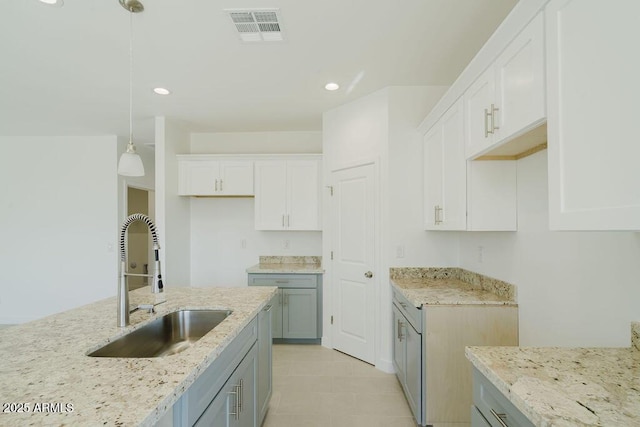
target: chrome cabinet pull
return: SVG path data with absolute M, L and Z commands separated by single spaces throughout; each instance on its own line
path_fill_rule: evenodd
M 233 395 L 235 400 L 233 405 L 232 407 L 232 411 L 228 414 L 233 416 L 237 421 L 239 418 L 240 413 L 239 402 L 239 390 L 240 386 L 236 385 L 234 386 L 233 387 L 233 391 L 228 392 L 229 395 Z
M 285 216 L 283 213 L 282 218 L 282 226 L 284 229 L 285 223 Z
M 403 323 L 403 322 L 398 319 L 397 322 L 397 333 L 399 342 L 403 342 L 402 341 L 404 337 L 402 333 Z
M 238 412 L 241 413 L 243 409 L 243 379 L 240 379 L 239 386 L 239 390 L 238 408 Z
M 491 104 L 491 133 L 494 133 L 494 131 L 500 128 L 497 126 L 495 126 L 495 119 L 496 113 L 500 110 L 493 104 Z
M 268 312 L 271 310 L 272 306 L 271 304 L 268 305 L 263 308 L 263 311 Z
M 490 409 L 490 412 L 496 419 L 500 424 L 503 427 L 508 427 L 508 426 L 505 422 L 507 415 L 503 413 L 496 413 L 494 409 Z
M 291 215 L 287 214 L 287 227 L 290 227 L 290 216 Z
M 223 181 L 224 180 L 220 179 L 220 191 L 223 191 Z
M 364 273 L 364 276 L 367 278 L 371 278 L 373 277 L 373 273 L 370 271 L 368 271 Z
M 218 189 L 218 179 L 216 179 L 215 182 L 215 190 L 217 193 Z
M 492 133 L 489 129 L 488 121 L 489 117 L 491 114 L 488 109 L 485 108 L 484 111 L 484 137 L 487 138 L 490 132 L 491 133 Z
M 441 215 L 443 208 L 438 205 L 437 204 L 434 208 L 434 224 L 437 225 L 441 224 L 442 222 Z
M 289 283 L 289 280 L 275 280 L 275 283 L 280 284 L 284 284 Z

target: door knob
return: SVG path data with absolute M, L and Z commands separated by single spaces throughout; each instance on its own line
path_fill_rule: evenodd
M 373 277 L 373 273 L 370 271 L 366 271 L 368 272 L 364 273 L 364 276 L 367 278 L 371 278 Z

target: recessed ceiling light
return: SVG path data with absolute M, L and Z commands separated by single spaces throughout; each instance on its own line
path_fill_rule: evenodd
M 158 87 L 153 89 L 154 92 L 159 95 L 168 95 L 171 93 L 168 89 L 160 87 Z
M 40 2 L 48 5 L 57 6 L 62 6 L 63 4 L 63 0 L 39 0 Z
M 339 85 L 336 83 L 332 82 L 325 84 L 325 89 L 329 91 L 334 91 L 338 89 L 339 89 Z

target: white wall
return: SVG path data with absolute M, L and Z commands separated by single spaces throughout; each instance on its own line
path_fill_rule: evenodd
M 179 122 L 162 117 L 156 117 L 155 126 L 155 141 L 156 153 L 155 158 L 156 180 L 156 224 L 158 229 L 163 278 L 165 286 L 187 286 L 191 284 L 190 257 L 190 199 L 178 196 L 178 165 L 176 155 L 188 152 L 190 137 L 189 133 Z
M 318 131 L 291 131 L 289 132 L 261 132 L 191 133 L 190 154 L 263 154 L 277 153 L 281 154 L 290 153 L 322 153 L 322 133 Z
M 628 346 L 630 342 L 629 322 L 640 319 L 640 232 L 548 232 L 547 152 L 544 151 L 518 161 L 518 231 L 501 233 L 459 233 L 461 267 L 513 283 L 517 286 L 520 315 L 520 344 L 526 346 Z M 482 246 L 482 262 L 478 261 L 478 246 Z
M 184 198 L 190 201 L 190 225 L 191 281 L 194 286 L 247 286 L 247 268 L 257 264 L 261 255 L 303 255 L 320 256 L 322 252 L 321 239 L 322 233 L 318 231 L 256 231 L 254 224 L 254 198 Z M 322 149 L 322 141 L 321 132 L 250 132 L 228 133 L 195 133 L 191 135 L 191 145 L 189 153 L 208 154 L 276 154 L 299 153 L 320 153 Z M 287 240 L 289 248 L 284 249 Z
M 117 138 L 113 136 L 24 137 L 0 137 L 2 152 L 0 159 L 0 234 L 0 323 L 20 323 L 62 311 L 114 295 L 117 287 L 117 233 L 118 219 Z
M 319 256 L 321 252 L 321 232 L 313 231 L 256 231 L 254 224 L 254 198 L 191 198 L 191 216 L 191 257 L 192 285 L 197 286 L 247 286 L 247 268 L 258 263 L 260 255 L 301 255 Z M 285 241 L 288 241 L 289 248 L 285 249 Z
M 323 143 L 325 184 L 329 185 L 332 171 L 342 168 L 373 162 L 377 164 L 376 191 L 377 206 L 376 213 L 376 266 L 375 270 L 377 303 L 376 312 L 376 367 L 391 372 L 391 296 L 388 278 L 389 267 L 403 265 L 450 265 L 457 262 L 457 243 L 448 237 L 433 233 L 425 242 L 422 226 L 422 149 L 417 127 L 445 91 L 446 87 L 389 87 L 329 111 L 323 115 Z M 332 245 L 328 195 L 324 204 L 325 218 L 323 244 L 323 253 L 326 260 Z M 326 263 L 324 302 L 325 314 L 332 310 L 331 265 Z M 331 326 L 325 315 L 323 344 L 331 347 Z M 405 258 L 396 258 L 396 246 L 403 246 Z

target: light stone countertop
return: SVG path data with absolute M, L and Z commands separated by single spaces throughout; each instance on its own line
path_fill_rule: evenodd
M 515 286 L 502 281 L 458 268 L 390 268 L 390 284 L 401 293 L 416 307 L 424 305 L 472 305 L 476 304 L 493 305 L 506 305 L 515 306 Z
M 70 425 L 95 426 L 99 425 L 150 426 L 156 423 L 198 377 L 268 302 L 276 291 L 276 287 L 204 288 L 170 287 L 160 297 L 168 301 L 157 306 L 154 316 L 140 310 L 131 315 L 131 326 L 121 329 L 116 326 L 116 298 L 114 297 L 31 322 L 0 330 L 0 404 L 28 403 L 32 410 L 28 413 L 0 413 L 0 426 L 49 426 Z M 224 321 L 184 352 L 161 358 L 91 358 L 86 354 L 156 317 L 180 309 L 228 309 L 234 311 Z M 72 404 L 73 413 L 33 413 L 34 405 L 43 403 Z M 150 293 L 148 287 L 130 292 L 131 305 L 153 302 L 155 296 Z
M 259 256 L 259 263 L 247 269 L 247 273 L 278 274 L 323 274 L 324 270 L 321 265 L 321 257 L 315 256 Z
M 518 347 L 466 347 L 466 355 L 473 365 L 535 425 L 541 427 L 603 426 L 607 427 L 640 426 L 640 351 L 633 346 L 629 348 L 540 348 Z

